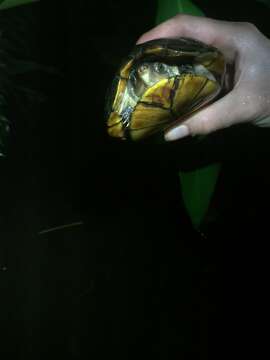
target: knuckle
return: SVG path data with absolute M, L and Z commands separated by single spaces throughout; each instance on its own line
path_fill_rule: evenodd
M 238 22 L 234 22 L 234 25 L 239 27 L 242 28 L 246 29 L 250 29 L 256 26 L 252 23 L 250 22 L 240 21 Z
M 211 131 L 211 126 L 210 122 L 207 118 L 203 117 L 202 117 L 191 123 L 190 124 L 190 129 L 191 135 L 206 135 L 210 133 Z
M 255 25 L 253 23 L 249 22 L 240 22 L 241 25 L 246 28 L 250 29 L 254 29 L 255 27 Z
M 243 31 L 249 34 L 249 35 L 252 34 L 256 34 L 258 31 L 258 29 L 253 23 L 249 22 L 240 22 L 236 24 L 238 24 L 238 25 L 242 30 Z
M 182 19 L 185 15 L 181 13 L 177 13 L 174 17 L 174 19 L 180 21 L 178 20 Z
M 255 46 L 260 36 L 259 35 L 260 33 L 256 26 L 252 23 L 248 22 L 234 22 L 234 30 L 235 30 L 232 36 L 232 40 L 237 48 L 246 49 L 250 47 L 248 46 Z
M 211 127 L 211 123 L 210 125 L 209 121 L 202 121 L 200 125 L 199 132 L 201 135 L 205 135 L 209 134 L 212 130 Z
M 183 22 L 187 20 L 189 16 L 185 14 L 181 13 L 179 13 L 175 15 L 172 20 L 176 23 L 174 24 L 178 24 L 179 22 Z

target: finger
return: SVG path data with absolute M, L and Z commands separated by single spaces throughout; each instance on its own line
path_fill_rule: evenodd
M 249 121 L 252 116 L 252 109 L 248 105 L 240 103 L 236 100 L 240 98 L 235 89 L 223 98 L 199 111 L 184 122 L 168 130 L 165 135 L 165 141 L 172 141 L 191 135 L 206 135 L 213 132 L 230 126 L 234 124 Z
M 184 37 L 188 37 L 196 39 L 213 46 L 219 47 L 229 59 L 234 57 L 234 52 L 232 55 L 232 35 L 233 37 L 235 23 L 223 21 L 202 17 L 179 14 L 166 21 L 144 34 L 138 39 L 137 44 L 138 44 L 158 38 Z

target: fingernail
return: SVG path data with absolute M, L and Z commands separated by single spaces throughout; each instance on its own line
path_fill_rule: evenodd
M 181 126 L 174 128 L 166 133 L 165 136 L 165 140 L 167 141 L 171 141 L 183 138 L 190 135 L 190 133 L 189 128 L 185 125 L 181 125 Z

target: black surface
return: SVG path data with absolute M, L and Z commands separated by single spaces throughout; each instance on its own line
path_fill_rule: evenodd
M 2 344 L 0 352 L 4 359 L 46 359 L 57 356 L 68 359 L 104 359 L 115 356 L 119 359 L 192 359 L 218 358 L 235 342 L 241 352 L 241 342 L 234 332 L 245 327 L 249 337 L 256 337 L 250 324 L 255 312 L 250 311 L 252 290 L 263 298 L 264 281 L 254 281 L 259 276 L 263 280 L 267 233 L 269 195 L 268 150 L 268 131 L 244 127 L 230 129 L 210 137 L 203 143 L 186 141 L 165 146 L 142 146 L 117 143 L 107 138 L 103 120 L 104 96 L 118 62 L 126 55 L 138 37 L 154 24 L 155 1 L 139 2 L 131 11 L 129 3 L 104 1 L 100 7 L 88 1 L 64 2 L 47 1 L 31 7 L 34 16 L 40 23 L 28 37 L 37 39 L 39 46 L 32 46 L 32 53 L 40 62 L 58 69 L 59 75 L 44 73 L 30 76 L 29 81 L 48 97 L 46 101 L 23 113 L 16 108 L 10 111 L 15 124 L 8 158 L 1 161 L 1 251 L 0 255 Z M 215 222 L 205 226 L 206 239 L 193 230 L 183 206 L 177 174 L 179 168 L 190 169 L 219 160 L 223 167 L 213 205 L 218 215 Z M 40 235 L 40 231 L 46 228 L 81 221 L 83 225 Z

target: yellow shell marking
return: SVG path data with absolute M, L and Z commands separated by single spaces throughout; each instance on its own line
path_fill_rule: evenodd
M 113 109 L 117 111 L 122 101 L 124 93 L 125 93 L 126 83 L 127 85 L 127 80 L 125 79 L 120 78 L 118 83 L 116 92 L 114 100 L 112 107 Z
M 121 70 L 120 72 L 120 76 L 123 78 L 128 78 L 130 71 L 131 68 L 133 64 L 133 59 L 131 59 L 131 60 L 127 62 Z
M 142 97 L 140 101 L 145 102 L 151 104 L 157 104 L 167 109 L 171 107 L 171 93 L 174 83 L 174 78 L 169 78 L 171 79 L 163 79 L 148 89 Z

